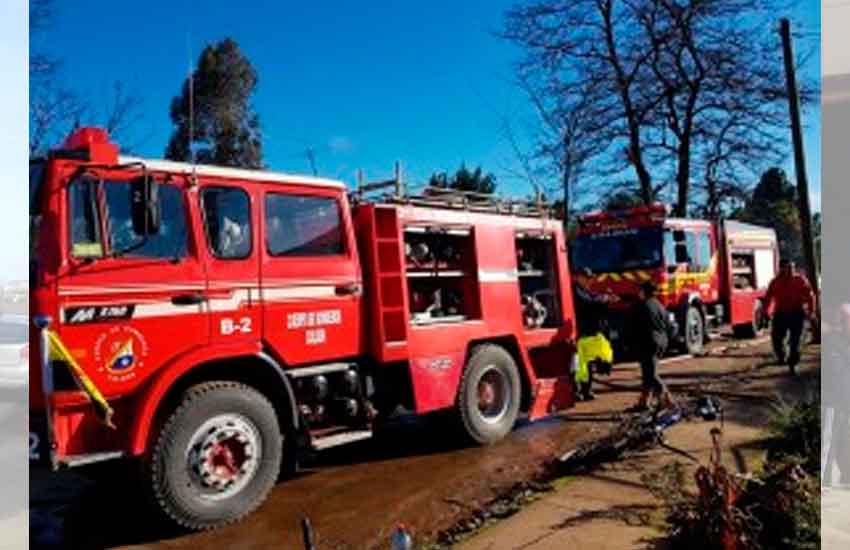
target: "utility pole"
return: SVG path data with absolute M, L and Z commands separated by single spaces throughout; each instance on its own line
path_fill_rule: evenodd
M 789 99 L 789 112 L 791 125 L 799 208 L 804 250 L 807 266 L 807 274 L 810 282 L 816 290 L 817 303 L 815 308 L 819 310 L 819 301 L 820 291 L 815 258 L 812 228 L 812 221 L 801 124 L 798 92 L 795 71 L 789 19 L 783 18 L 780 22 L 780 33 L 782 40 L 787 91 Z M 812 325 L 812 335 L 815 342 L 820 343 L 820 335 L 819 314 L 817 320 Z

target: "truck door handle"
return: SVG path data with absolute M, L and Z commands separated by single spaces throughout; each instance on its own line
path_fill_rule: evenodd
M 190 294 L 184 294 L 173 296 L 171 300 L 172 304 L 180 306 L 199 305 L 207 300 L 206 296 L 200 293 L 192 293 Z
M 354 283 L 349 284 L 341 285 L 335 287 L 335 293 L 340 296 L 347 295 L 359 296 L 362 292 L 362 288 L 360 284 Z

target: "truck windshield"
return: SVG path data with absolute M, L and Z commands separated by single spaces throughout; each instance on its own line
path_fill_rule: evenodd
M 72 181 L 68 188 L 68 194 L 71 240 L 71 254 L 78 258 L 102 258 L 108 245 L 111 255 L 140 258 L 180 259 L 187 254 L 187 237 L 186 214 L 183 192 L 174 184 L 161 184 L 158 195 L 161 214 L 161 229 L 156 235 L 144 236 L 136 234 L 133 226 L 131 208 L 131 184 L 126 180 L 97 180 L 81 177 Z M 106 229 L 105 236 L 100 234 L 102 226 Z
M 576 238 L 572 246 L 572 268 L 577 269 L 589 269 L 594 273 L 626 271 L 632 269 L 644 269 L 658 267 L 662 260 L 662 229 L 658 227 L 620 229 L 598 233 L 581 235 Z

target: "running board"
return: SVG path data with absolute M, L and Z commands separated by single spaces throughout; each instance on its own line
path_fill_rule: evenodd
M 126 454 L 122 451 L 114 451 L 110 452 L 104 452 L 75 455 L 69 455 L 58 460 L 59 464 L 64 467 L 73 468 L 106 461 L 121 458 Z
M 372 435 L 372 430 L 361 430 L 357 431 L 344 432 L 336 434 L 313 439 L 312 444 L 312 449 L 319 451 L 341 445 L 352 443 L 370 438 Z
M 286 372 L 291 378 L 298 378 L 312 376 L 334 372 L 339 372 L 347 370 L 353 365 L 349 363 L 330 363 L 328 364 L 324 364 L 312 366 L 288 369 Z

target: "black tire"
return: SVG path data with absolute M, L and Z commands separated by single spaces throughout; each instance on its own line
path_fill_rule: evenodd
M 456 415 L 465 436 L 476 444 L 485 445 L 493 443 L 501 439 L 511 431 L 518 416 L 521 394 L 521 381 L 514 358 L 502 347 L 492 344 L 484 344 L 474 348 L 470 355 L 461 380 L 456 405 Z M 492 390 L 499 400 L 504 400 L 492 414 L 481 410 L 479 391 L 481 383 L 488 387 L 499 386 Z
M 283 437 L 274 407 L 265 396 L 251 386 L 229 381 L 213 381 L 192 386 L 184 394 L 181 401 L 165 422 L 147 460 L 147 477 L 152 499 L 159 509 L 173 522 L 184 528 L 194 530 L 207 530 L 238 521 L 256 509 L 267 497 L 279 476 L 283 454 Z M 201 451 L 210 445 L 193 445 L 199 434 L 207 442 L 214 432 L 209 429 L 198 431 L 206 425 L 214 425 L 221 418 L 223 423 L 222 435 L 236 423 L 249 431 L 249 441 L 256 443 L 242 458 L 252 466 L 247 474 L 235 474 L 239 480 L 230 490 L 235 491 L 228 495 L 215 488 L 204 487 L 205 480 L 200 470 L 189 466 L 196 449 L 200 464 L 214 464 L 210 459 L 203 460 Z M 224 441 L 235 441 L 237 437 L 229 437 Z M 250 456 L 260 456 L 251 461 Z M 221 447 L 220 440 L 214 447 Z
M 695 355 L 701 354 L 704 348 L 705 340 L 705 321 L 699 308 L 694 306 L 688 306 L 685 313 L 683 329 L 683 337 L 685 350 L 688 354 Z

